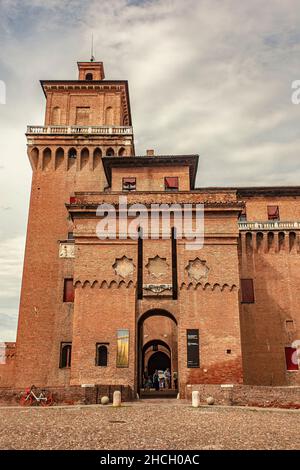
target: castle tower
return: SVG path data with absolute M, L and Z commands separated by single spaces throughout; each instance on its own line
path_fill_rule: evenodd
M 127 81 L 104 80 L 103 62 L 78 62 L 79 80 L 42 80 L 41 84 L 46 98 L 45 126 L 29 126 L 26 133 L 29 158 L 33 172 L 19 317 L 17 337 L 16 365 L 15 372 L 15 386 L 42 385 L 63 385 L 69 381 L 66 372 L 62 375 L 58 365 L 60 354 L 59 345 L 69 342 L 72 336 L 73 304 L 67 296 L 72 296 L 72 283 L 67 281 L 73 279 L 74 246 L 72 242 L 73 225 L 65 205 L 71 201 L 77 191 L 104 191 L 107 183 L 102 164 L 102 156 L 125 156 L 134 155 L 134 145 L 129 96 Z

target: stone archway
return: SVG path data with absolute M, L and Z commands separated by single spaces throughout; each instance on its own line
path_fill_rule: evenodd
M 171 369 L 171 359 L 165 352 L 161 351 L 157 351 L 152 354 L 149 359 L 147 363 L 147 367 L 149 375 L 153 377 L 155 370 L 166 370 L 168 367 L 170 371 Z
M 137 350 L 138 348 L 137 388 L 138 392 L 143 386 L 145 373 L 151 374 L 153 368 L 160 370 L 170 369 L 171 374 L 176 371 L 178 374 L 178 342 L 177 321 L 174 315 L 168 311 L 163 309 L 152 309 L 143 313 L 139 319 L 137 327 L 138 339 Z M 171 379 L 171 386 L 175 391 L 174 382 Z M 151 371 L 147 371 L 150 363 Z

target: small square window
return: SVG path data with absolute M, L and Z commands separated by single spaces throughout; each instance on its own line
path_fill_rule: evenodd
M 179 178 L 177 177 L 165 177 L 164 180 L 165 190 L 168 191 L 175 191 L 179 189 Z
M 268 221 L 269 220 L 279 220 L 279 207 L 274 205 L 269 205 L 271 206 L 267 206 Z
M 125 191 L 135 191 L 136 189 L 136 178 L 134 177 L 124 177 L 122 181 L 122 190 Z
M 68 240 L 74 240 L 74 233 L 72 232 L 68 232 Z

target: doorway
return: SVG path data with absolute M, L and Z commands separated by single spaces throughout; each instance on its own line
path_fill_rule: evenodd
M 177 321 L 173 314 L 166 310 L 160 309 L 152 309 L 145 312 L 140 318 L 138 322 L 138 357 L 137 388 L 138 392 L 143 394 L 147 390 L 151 389 L 153 393 L 161 393 L 162 387 L 159 392 L 153 392 L 153 375 L 156 370 L 160 372 L 160 378 L 168 368 L 171 375 L 171 380 L 166 382 L 168 390 L 163 389 L 163 391 L 173 392 L 177 396 L 177 388 L 178 380 L 174 380 L 174 377 L 178 378 L 178 342 Z
M 156 370 L 159 371 L 164 371 L 168 368 L 171 372 L 171 362 L 170 358 L 165 352 L 159 351 L 154 353 L 150 356 L 150 357 L 146 366 L 148 371 L 148 375 L 152 376 Z

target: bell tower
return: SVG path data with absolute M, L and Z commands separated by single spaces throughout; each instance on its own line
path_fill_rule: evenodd
M 64 299 L 64 287 L 66 280 L 72 281 L 75 258 L 73 238 L 73 225 L 68 215 L 66 206 L 78 191 L 104 191 L 107 183 L 102 164 L 102 156 L 120 156 L 125 157 L 134 155 L 134 140 L 131 118 L 129 94 L 127 80 L 105 80 L 103 63 L 92 60 L 88 62 L 78 62 L 79 80 L 42 80 L 41 84 L 46 100 L 46 105 L 44 125 L 30 125 L 27 129 L 27 150 L 32 170 L 32 182 L 19 316 L 16 353 L 16 386 L 41 385 L 65 385 L 68 381 L 68 371 L 62 371 L 59 367 L 59 344 L 72 342 L 72 325 L 73 303 Z

